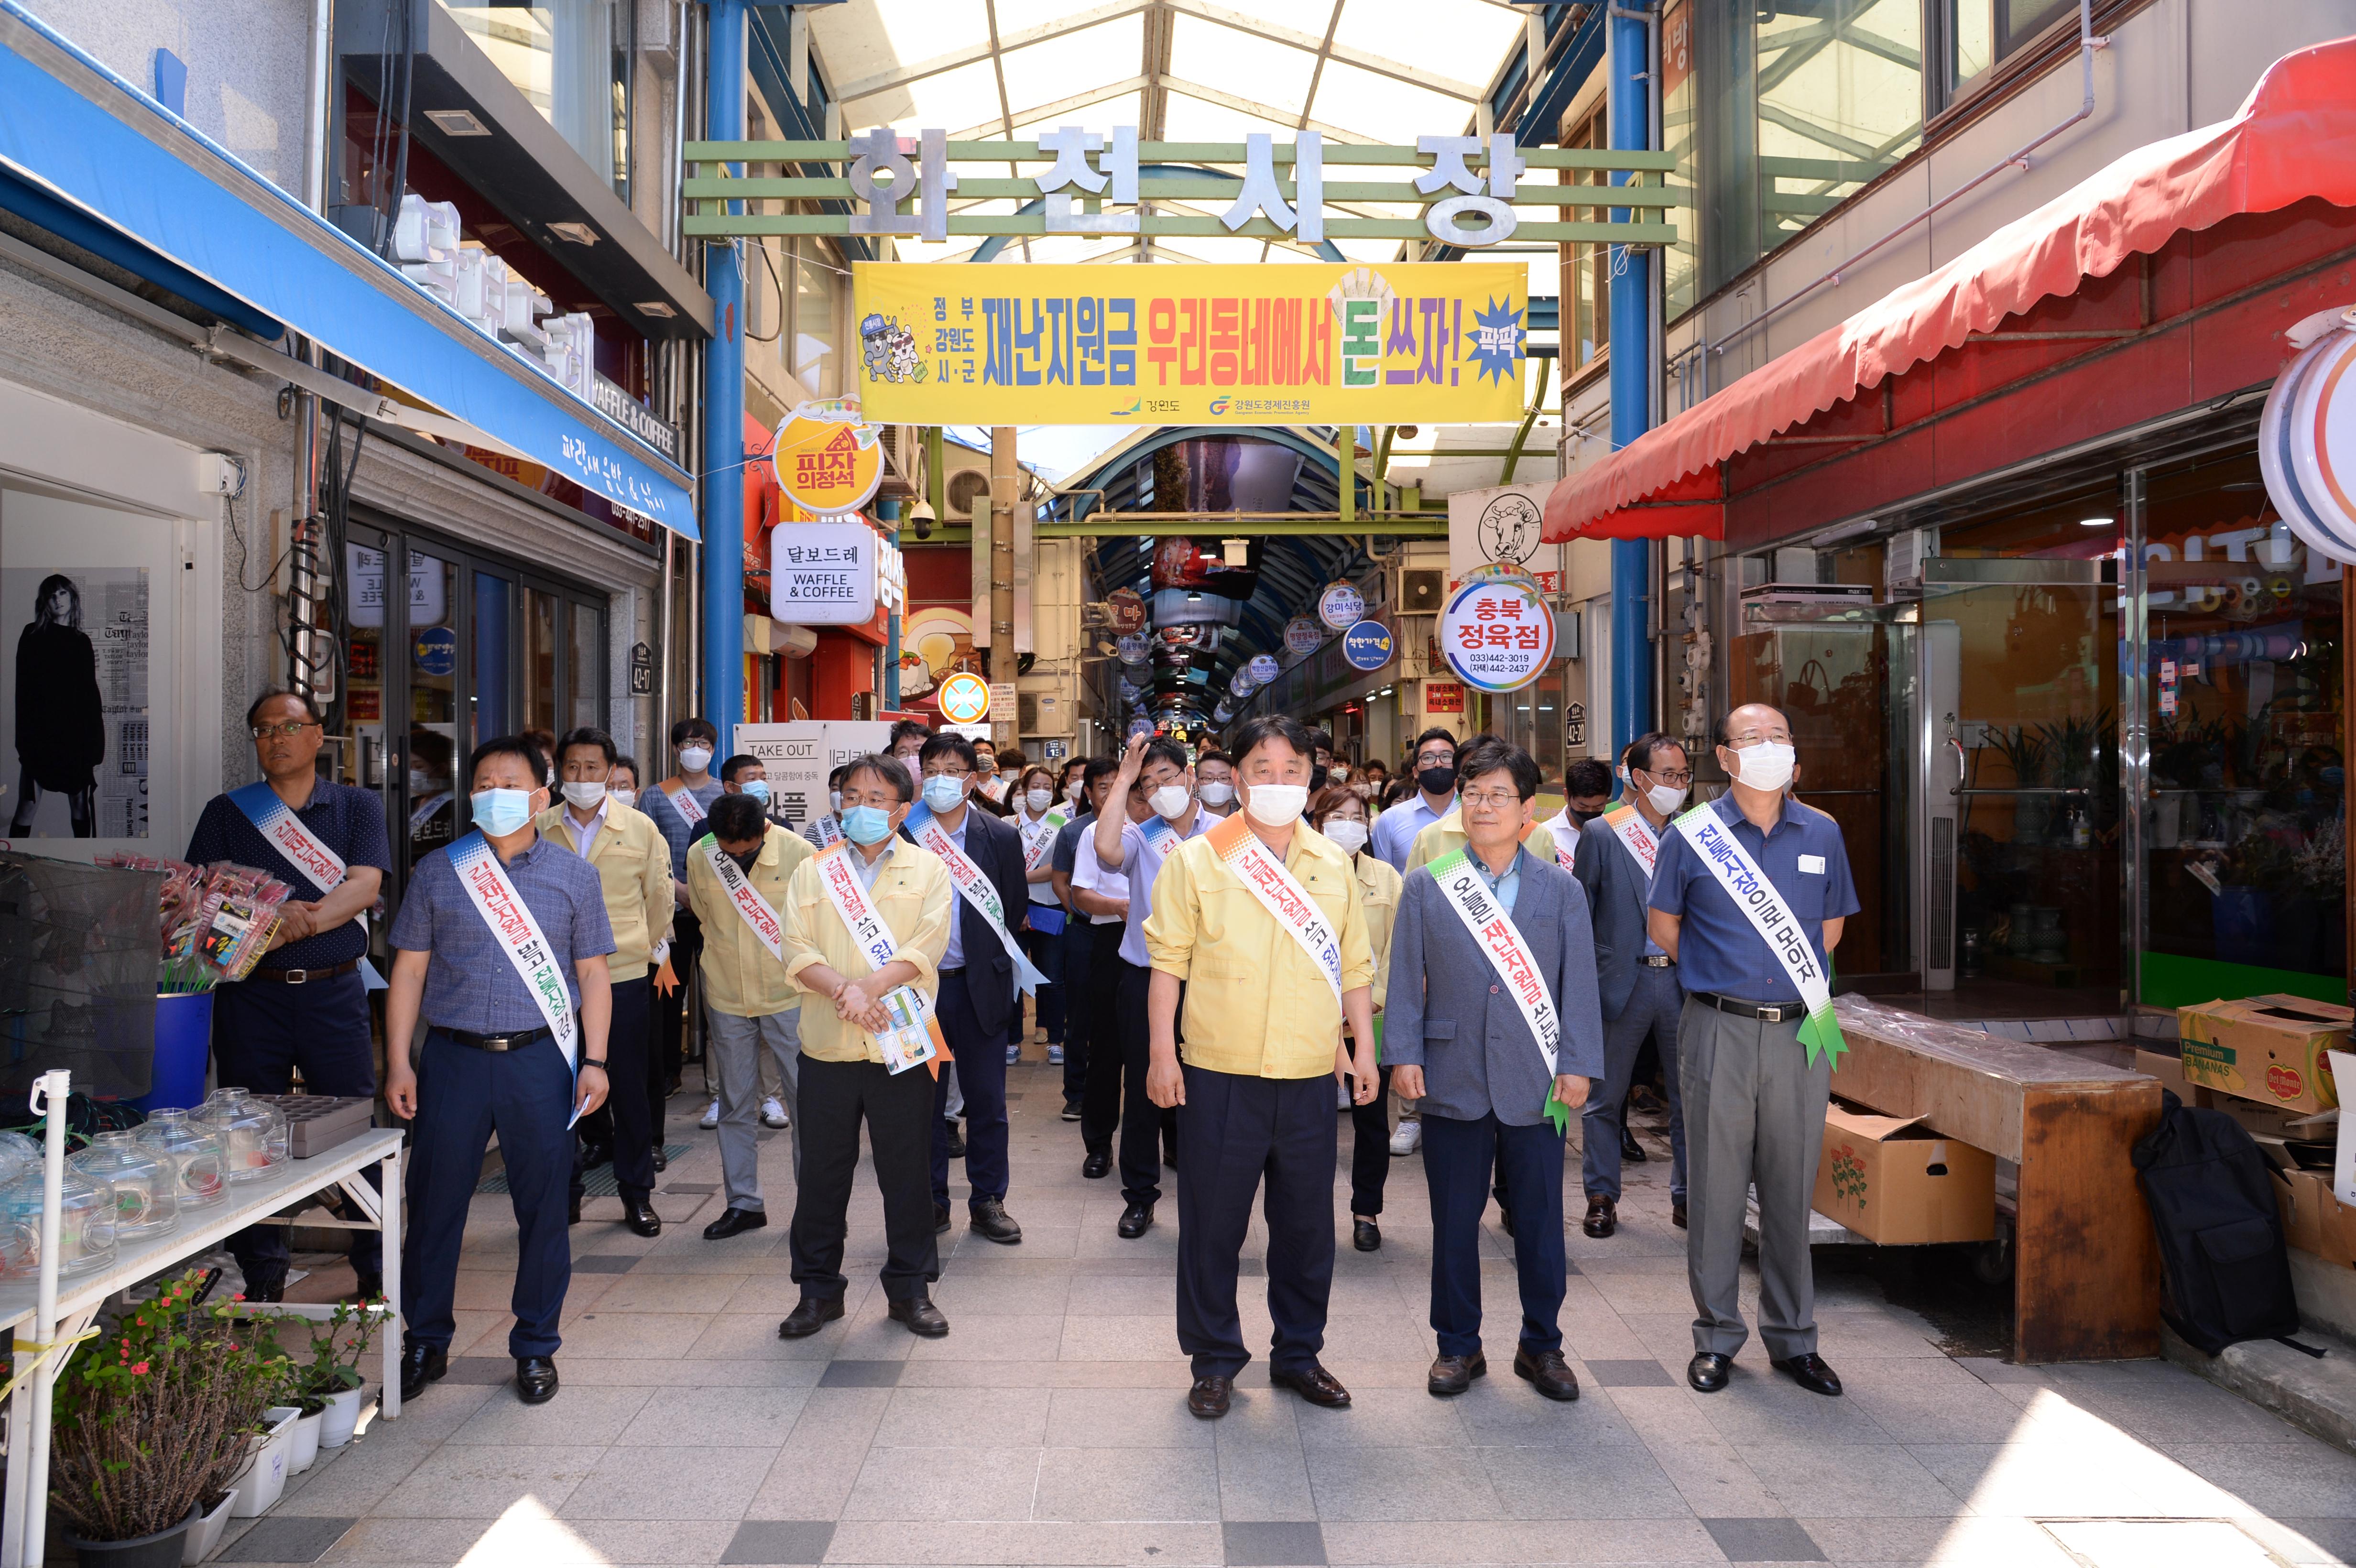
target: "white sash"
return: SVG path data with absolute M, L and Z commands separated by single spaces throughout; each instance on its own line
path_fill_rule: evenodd
M 1550 1080 L 1557 1075 L 1561 1020 L 1534 956 L 1509 913 L 1498 901 L 1463 848 L 1427 864 L 1426 869 L 1445 893 L 1449 906 L 1459 917 L 1502 981 L 1537 1040 Z
M 1322 911 L 1280 860 L 1252 832 L 1243 814 L 1222 820 L 1204 836 L 1261 905 L 1312 959 L 1331 987 L 1338 1010 L 1341 1001 L 1341 961 L 1337 935 Z M 1175 843 L 1174 828 L 1169 836 Z
M 1804 932 L 1790 913 L 1789 903 L 1708 803 L 1683 813 L 1673 824 L 1790 975 L 1809 1014 L 1798 1031 L 1811 1063 L 1821 1054 L 1829 1054 L 1837 1070 L 1839 1053 L 1847 1048 L 1832 1009 L 1829 979 Z
M 576 1061 L 578 1043 L 574 1011 L 558 955 L 552 951 L 531 912 L 514 889 L 484 836 L 477 830 L 451 846 L 447 853 L 470 901 L 492 933 L 534 1000 L 570 1066 Z
M 894 959 L 898 942 L 875 910 L 849 859 L 855 851 L 847 841 L 815 859 L 819 882 L 873 973 Z M 937 1077 L 939 1061 L 950 1059 L 930 1002 L 912 986 L 901 986 L 876 999 L 893 1016 L 893 1027 L 876 1039 L 890 1072 L 895 1074 L 916 1065 L 929 1063 Z M 922 1052 L 912 1031 L 920 1023 L 932 1051 Z
M 1633 805 L 1625 803 L 1604 813 L 1604 820 L 1635 862 L 1648 889 L 1655 867 L 1660 841 L 1658 836 Z
M 815 818 L 804 832 L 821 849 L 830 848 L 844 839 L 838 817 L 830 812 Z
M 705 849 L 712 867 L 732 905 L 774 958 L 784 961 L 782 922 L 773 908 L 753 886 L 743 869 L 712 836 L 704 837 L 698 845 Z
M 258 782 L 228 793 L 228 797 L 271 846 L 323 895 L 332 892 L 348 879 L 348 867 L 341 858 L 316 838 L 267 782 Z M 359 961 L 363 980 L 368 989 L 383 989 L 383 983 L 364 954 Z M 369 931 L 366 911 L 351 918 L 365 940 Z
M 706 815 L 704 808 L 683 784 L 676 790 L 665 789 L 661 792 L 678 812 L 691 831 L 702 823 Z
M 1547 824 L 1551 830 L 1557 863 L 1565 871 L 1573 871 L 1578 848 L 1580 829 L 1567 809 Z
M 929 809 L 920 803 L 913 807 L 905 826 L 916 843 L 943 860 L 961 898 L 982 916 L 1012 962 L 1017 989 L 1029 993 L 1046 983 L 1046 977 L 1032 965 L 1007 928 L 1002 902 L 994 883 L 965 855 Z
M 1060 810 L 1052 809 L 1034 822 L 1026 818 L 1018 827 L 1024 839 L 1025 872 L 1037 869 L 1043 859 L 1050 851 L 1056 835 L 1067 819 Z

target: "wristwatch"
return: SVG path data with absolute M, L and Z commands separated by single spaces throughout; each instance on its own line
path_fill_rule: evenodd
M 603 1071 L 607 1070 L 607 1062 L 604 1060 L 584 1060 L 582 1064 L 584 1067 L 595 1067 Z

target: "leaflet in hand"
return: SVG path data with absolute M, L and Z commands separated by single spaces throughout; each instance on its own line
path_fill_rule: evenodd
M 934 1061 L 941 1053 L 928 1002 L 918 991 L 905 984 L 884 994 L 878 1002 L 890 1018 L 890 1028 L 873 1036 L 880 1048 L 887 1069 L 894 1075 Z

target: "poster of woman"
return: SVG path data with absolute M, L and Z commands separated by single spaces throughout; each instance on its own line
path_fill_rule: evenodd
M 14 746 L 16 767 L 0 779 L 14 787 L 5 800 L 10 839 L 146 837 L 147 574 L 141 567 L 91 567 L 61 571 L 0 571 L 0 614 L 25 616 L 13 646 L 13 667 L 5 673 L 5 730 Z
M 65 797 L 72 837 L 95 836 L 96 771 L 105 758 L 106 728 L 93 643 L 83 628 L 82 591 L 70 576 L 56 572 L 43 577 L 33 597 L 32 614 L 17 640 L 15 677 L 15 741 L 20 784 L 9 830 L 12 838 L 32 836 L 41 796 L 52 793 Z

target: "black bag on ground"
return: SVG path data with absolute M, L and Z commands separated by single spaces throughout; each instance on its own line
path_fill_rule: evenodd
M 2163 1319 L 2182 1339 L 2212 1356 L 2239 1340 L 2290 1336 L 2299 1326 L 2278 1208 L 2264 1157 L 2245 1129 L 2224 1113 L 2185 1106 L 2172 1092 L 2163 1091 L 2163 1115 L 2156 1129 L 2135 1145 L 2131 1155 L 2154 1221 L 2163 1273 Z

